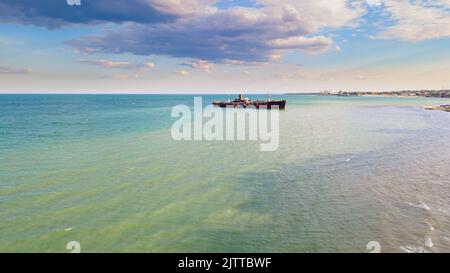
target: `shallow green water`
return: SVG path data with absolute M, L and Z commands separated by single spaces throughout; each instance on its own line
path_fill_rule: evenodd
M 364 252 L 369 241 L 379 241 L 383 251 L 450 251 L 450 178 L 450 136 L 449 131 L 450 117 L 448 113 L 422 110 L 421 106 L 449 103 L 445 100 L 417 98 L 350 98 L 307 96 L 288 96 L 288 109 L 280 114 L 280 148 L 274 153 L 259 152 L 259 142 L 243 142 L 173 141 L 169 130 L 175 120 L 170 117 L 171 108 L 180 103 L 192 105 L 193 96 L 131 95 L 0 95 L 0 251 L 66 252 L 67 241 L 79 241 L 84 252 Z M 205 104 L 218 96 L 203 96 Z

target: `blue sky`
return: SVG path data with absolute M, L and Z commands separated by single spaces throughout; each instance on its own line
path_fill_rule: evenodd
M 450 0 L 304 0 L 300 1 L 278 0 L 128 0 L 80 0 L 81 5 L 68 5 L 66 0 L 0 0 L 0 92 L 75 92 L 92 93 L 107 92 L 134 93 L 231 92 L 312 92 L 326 90 L 362 90 L 373 91 L 407 89 L 429 89 L 450 88 Z

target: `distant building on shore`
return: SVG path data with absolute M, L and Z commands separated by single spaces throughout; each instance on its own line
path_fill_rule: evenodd
M 377 91 L 369 92 L 347 91 L 324 91 L 319 94 L 327 96 L 409 96 L 413 97 L 416 96 L 425 97 L 446 98 L 450 98 L 450 90 L 413 90 L 391 91 Z

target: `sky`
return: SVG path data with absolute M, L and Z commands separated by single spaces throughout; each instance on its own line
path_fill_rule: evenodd
M 0 0 L 0 93 L 241 93 L 316 92 L 328 90 L 375 91 L 418 89 L 450 89 L 450 0 L 127 0 Z

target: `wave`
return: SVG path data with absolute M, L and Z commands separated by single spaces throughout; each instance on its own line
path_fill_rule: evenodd
M 402 249 L 404 252 L 409 253 L 427 253 L 427 251 L 422 247 L 406 246 L 401 246 L 400 249 Z

